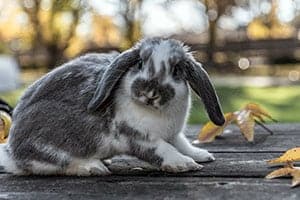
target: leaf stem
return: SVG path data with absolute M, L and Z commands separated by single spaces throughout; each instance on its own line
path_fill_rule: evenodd
M 268 128 L 262 123 L 259 121 L 255 119 L 254 121 L 265 130 L 272 135 L 274 134 L 274 132 Z

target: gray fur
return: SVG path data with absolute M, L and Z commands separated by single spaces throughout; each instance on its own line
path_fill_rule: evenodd
M 165 78 L 163 77 L 166 77 L 166 66 L 165 62 L 162 61 L 160 64 L 160 69 L 158 73 L 157 72 L 157 77 L 156 78 L 160 81 L 161 81 Z
M 21 99 L 13 114 L 14 121 L 9 136 L 9 141 L 10 151 L 14 159 L 19 161 L 21 167 L 33 160 L 45 161 L 54 164 L 65 164 L 68 160 L 61 160 L 38 150 L 45 145 L 50 145 L 66 152 L 70 152 L 72 156 L 83 158 L 88 157 L 95 154 L 101 140 L 100 129 L 102 133 L 109 133 L 109 127 L 115 113 L 113 106 L 109 106 L 100 111 L 93 114 L 87 113 L 86 108 L 96 89 L 98 82 L 98 77 L 103 74 L 109 63 L 112 62 L 113 57 L 98 54 L 98 60 L 96 54 L 91 54 L 76 59 L 51 72 L 40 79 L 29 88 Z
M 132 143 L 130 143 L 131 151 L 131 155 L 135 156 L 140 159 L 148 162 L 154 165 L 159 167 L 161 166 L 163 162 L 163 158 L 155 153 L 156 149 L 155 147 L 150 148 L 146 148 L 143 146 L 133 141 L 129 141 Z
M 128 71 L 129 67 L 131 67 L 137 63 L 139 59 L 139 50 L 134 48 L 124 52 L 113 61 L 109 68 L 105 71 L 103 77 L 102 74 L 99 78 L 99 82 L 98 87 L 97 87 L 92 99 L 88 105 L 88 110 L 91 111 L 96 111 L 107 99 L 111 94 L 111 93 L 115 87 L 115 86 L 127 71 Z
M 205 106 L 207 112 L 209 116 L 213 123 L 220 126 L 224 124 L 226 122 L 225 121 L 217 95 L 207 73 L 202 67 L 199 63 L 193 62 L 193 60 L 187 60 L 182 63 L 184 73 L 183 74 L 185 78 L 198 96 L 200 96 Z
M 146 142 L 150 143 L 148 136 L 149 135 L 144 135 L 135 129 L 131 127 L 128 126 L 126 122 L 121 122 L 118 126 L 120 135 L 121 134 L 125 134 L 128 138 L 128 144 L 130 148 L 128 154 L 135 156 L 143 160 L 156 165 L 159 166 L 162 164 L 163 160 L 163 158 L 162 158 L 155 153 L 156 148 L 154 147 L 146 148 L 139 143 L 140 142 Z
M 147 61 L 150 57 L 153 51 L 153 49 L 149 48 L 145 48 L 147 49 L 142 49 L 144 50 L 140 52 L 140 56 L 142 60 Z
M 146 63 L 147 61 L 147 63 L 149 70 L 149 77 L 153 78 L 151 77 L 153 77 L 155 73 L 155 69 L 153 59 L 151 58 L 149 59 L 147 59 L 149 60 L 144 62 Z

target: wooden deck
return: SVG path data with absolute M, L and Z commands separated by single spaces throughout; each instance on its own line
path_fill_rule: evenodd
M 264 179 L 265 175 L 274 169 L 266 164 L 266 160 L 279 156 L 283 152 L 290 148 L 300 146 L 300 124 L 278 124 L 269 126 L 274 132 L 273 136 L 258 127 L 256 129 L 255 142 L 251 143 L 246 142 L 236 127 L 229 127 L 230 132 L 223 135 L 223 137 L 210 144 L 201 144 L 200 146 L 213 152 L 216 158 L 216 162 L 206 163 L 202 164 L 205 166 L 201 171 L 177 174 L 169 174 L 161 172 L 148 164 L 134 158 L 124 157 L 115 157 L 110 168 L 115 174 L 107 177 L 45 177 L 41 176 L 29 177 L 15 177 L 5 173 L 0 174 L 0 199 L 94 199 L 167 199 L 241 199 L 245 200 L 250 199 L 276 199 L 280 200 L 285 199 L 289 199 L 293 200 L 300 199 L 300 187 L 290 188 L 291 179 L 280 179 L 268 180 Z M 188 137 L 192 140 L 196 139 L 196 135 L 199 130 L 199 126 L 191 126 L 187 131 Z

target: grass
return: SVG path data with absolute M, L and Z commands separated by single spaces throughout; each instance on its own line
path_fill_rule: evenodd
M 259 104 L 270 112 L 272 116 L 280 122 L 300 122 L 300 86 L 285 86 L 283 87 L 270 87 L 266 88 L 248 87 L 239 87 L 235 88 L 225 87 L 217 87 L 217 92 L 221 102 L 224 112 L 229 112 L 237 110 L 249 102 L 254 102 Z M 208 121 L 207 115 L 201 102 L 198 98 L 194 97 L 193 100 L 193 105 L 190 117 L 189 123 L 193 124 L 200 123 L 204 123 Z M 0 97 L 7 101 L 12 105 L 15 106 L 20 96 L 23 92 L 26 86 L 11 92 L 0 93 Z
M 11 106 L 15 107 L 19 99 L 27 87 L 28 86 L 23 86 L 15 90 L 8 92 L 3 92 L 1 93 L 0 91 L 0 98 L 8 102 Z
M 248 87 L 236 87 L 238 88 L 220 87 L 216 88 L 224 112 L 236 111 L 247 103 L 252 102 L 258 103 L 264 108 L 269 111 L 272 116 L 280 122 L 300 122 L 300 86 L 285 86 L 283 87 L 270 87 L 266 88 Z M 194 98 L 193 103 L 193 107 L 190 118 L 189 122 L 193 124 L 198 123 L 203 123 L 208 121 L 207 116 L 203 108 L 202 103 L 198 99 Z

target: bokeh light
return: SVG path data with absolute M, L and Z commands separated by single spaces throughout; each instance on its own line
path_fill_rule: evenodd
M 238 65 L 240 69 L 245 70 L 249 68 L 250 66 L 250 62 L 248 58 L 240 58 L 238 62 Z
M 288 79 L 291 81 L 298 81 L 300 78 L 300 72 L 295 70 L 291 70 L 293 71 L 290 71 L 288 75 Z

